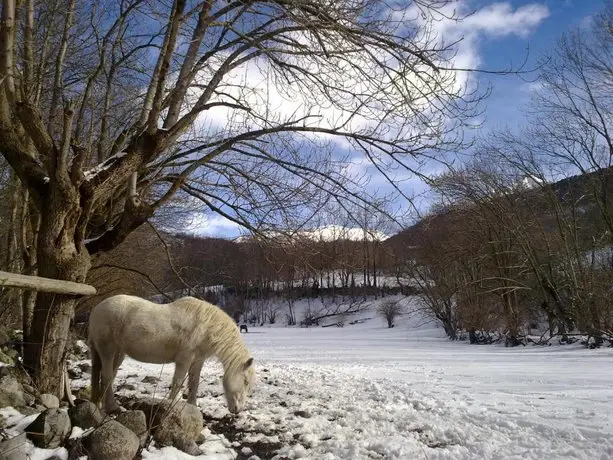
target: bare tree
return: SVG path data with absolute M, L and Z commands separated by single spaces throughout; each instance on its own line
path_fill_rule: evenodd
M 377 311 L 385 320 L 387 322 L 388 328 L 392 328 L 395 326 L 394 321 L 398 317 L 403 313 L 403 309 L 401 305 L 398 300 L 394 300 L 390 299 L 383 302 L 378 306 Z
M 70 0 L 46 2 L 3 0 L 0 30 L 0 151 L 27 189 L 41 220 L 36 242 L 39 276 L 85 282 L 94 255 L 114 248 L 179 193 L 199 199 L 214 212 L 253 230 L 306 218 L 320 206 L 317 196 L 322 190 L 340 199 L 359 202 L 356 182 L 347 178 L 332 140 L 339 138 L 380 166 L 384 157 L 399 163 L 426 150 L 452 146 L 458 138 L 449 135 L 469 116 L 482 93 L 467 91 L 450 68 L 453 45 L 442 44 L 431 32 L 432 11 L 448 3 L 417 0 L 403 14 L 384 1 L 324 2 L 309 0 L 233 2 L 217 1 Z M 37 298 L 24 358 L 41 391 L 57 394 L 75 299 L 42 293 Z M 278 100 L 301 101 L 287 113 Z M 256 83 L 243 80 L 256 72 Z

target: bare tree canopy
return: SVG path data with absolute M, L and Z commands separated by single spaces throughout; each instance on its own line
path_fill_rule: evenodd
M 457 129 L 471 117 L 481 96 L 451 69 L 456 43 L 445 44 L 434 32 L 433 22 L 447 11 L 452 0 L 412 0 L 401 6 L 393 2 L 369 0 L 332 1 L 298 0 L 257 1 L 73 0 L 3 0 L 0 33 L 0 151 L 28 191 L 41 220 L 35 224 L 38 275 L 83 282 L 91 264 L 90 255 L 113 249 L 178 193 L 199 199 L 212 210 L 250 229 L 309 216 L 329 197 L 367 204 L 358 193 L 363 185 L 347 168 L 341 151 L 365 156 L 383 172 L 406 166 L 403 162 L 430 150 L 450 148 L 462 140 Z M 25 361 L 40 378 L 41 390 L 57 393 L 55 378 L 64 355 L 68 326 L 73 313 L 73 301 L 39 293 Z

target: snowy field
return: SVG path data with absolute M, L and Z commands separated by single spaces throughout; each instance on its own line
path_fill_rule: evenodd
M 435 326 L 416 326 L 406 319 L 391 330 L 377 317 L 364 323 L 340 328 L 252 328 L 244 337 L 258 364 L 258 383 L 248 408 L 235 422 L 236 427 L 249 434 L 234 448 L 245 459 L 250 450 L 241 451 L 241 447 L 250 443 L 281 445 L 278 458 L 345 459 L 602 459 L 613 459 L 613 349 L 586 350 L 579 346 L 526 347 L 480 346 L 449 342 Z M 228 414 L 219 381 L 222 368 L 212 363 L 203 372 L 199 404 L 208 417 L 219 419 Z M 132 361 L 124 364 L 119 381 L 132 374 L 159 375 L 160 366 L 146 366 Z M 210 455 L 202 458 L 236 458 L 231 453 L 221 455 L 225 450 L 216 436 L 203 445 Z M 173 366 L 165 366 L 163 381 L 170 382 Z M 149 458 L 168 458 L 169 449 L 164 449 Z
M 480 346 L 448 341 L 441 330 L 431 325 L 417 325 L 407 318 L 400 319 L 396 328 L 387 329 L 380 318 L 374 318 L 362 324 L 325 328 L 254 327 L 242 335 L 257 361 L 258 382 L 246 410 L 232 421 L 228 415 L 220 381 L 221 367 L 216 363 L 207 364 L 202 374 L 199 403 L 205 415 L 206 424 L 217 436 L 207 430 L 201 458 L 218 460 L 258 458 L 359 459 L 578 459 L 602 460 L 613 457 L 613 349 L 587 350 L 578 345 L 566 346 L 506 348 L 498 345 Z M 174 366 L 147 365 L 127 359 L 120 369 L 116 383 L 119 395 L 130 396 L 136 393 L 166 394 Z M 153 449 L 143 452 L 143 459 L 194 459 L 172 448 Z M 140 381 L 147 375 L 161 377 L 160 384 L 145 384 Z

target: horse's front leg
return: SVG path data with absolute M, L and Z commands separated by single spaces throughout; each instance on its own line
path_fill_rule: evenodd
M 188 389 L 188 397 L 187 402 L 191 404 L 196 405 L 196 401 L 200 378 L 201 371 L 205 360 L 196 358 L 192 364 L 189 370 Z
M 173 403 L 177 397 L 185 379 L 193 359 L 193 354 L 179 354 L 175 361 L 175 371 L 173 377 L 170 395 L 170 399 Z

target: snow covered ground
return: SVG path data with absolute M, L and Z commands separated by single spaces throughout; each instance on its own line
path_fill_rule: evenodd
M 416 458 L 433 459 L 613 459 L 613 349 L 586 350 L 578 346 L 529 347 L 477 346 L 447 341 L 440 330 L 432 327 L 411 328 L 407 323 L 390 330 L 384 327 L 381 320 L 374 319 L 363 324 L 341 328 L 287 329 L 258 329 L 246 335 L 247 342 L 261 366 L 266 368 L 265 379 L 258 389 L 249 415 L 262 424 L 265 420 L 278 419 L 278 429 L 290 431 L 300 444 L 280 450 L 287 457 L 373 459 Z M 291 416 L 296 409 L 310 413 L 310 418 Z M 276 400 L 287 402 L 287 407 L 279 406 Z
M 202 374 L 199 403 L 209 430 L 226 436 L 210 435 L 202 446 L 204 459 L 247 459 L 256 454 L 261 458 L 275 458 L 344 459 L 580 459 L 601 460 L 613 458 L 613 349 L 586 350 L 579 345 L 542 347 L 534 346 L 511 348 L 496 345 L 480 346 L 448 341 L 440 329 L 406 317 L 397 322 L 397 327 L 388 330 L 380 318 L 374 317 L 361 324 L 324 328 L 251 327 L 243 336 L 257 362 L 258 382 L 247 409 L 234 420 L 229 418 L 220 381 L 221 367 L 216 363 L 207 364 Z M 162 395 L 167 392 L 174 366 L 149 365 L 126 359 L 120 370 L 117 381 L 119 395 L 147 392 Z M 152 449 L 142 453 L 147 460 L 193 458 L 172 448 Z M 160 384 L 145 384 L 140 381 L 147 375 L 161 377 Z

